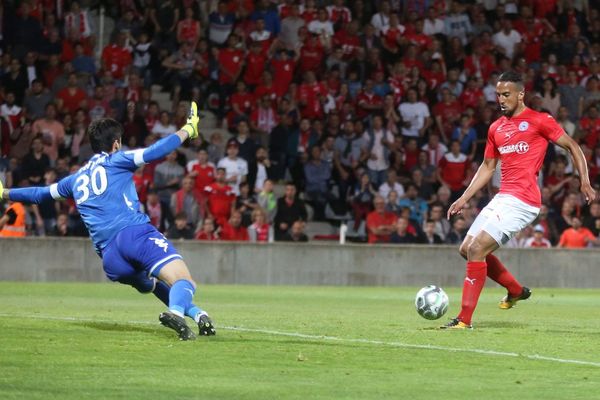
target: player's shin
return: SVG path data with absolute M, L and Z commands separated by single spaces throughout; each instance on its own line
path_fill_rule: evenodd
M 195 291 L 195 287 L 191 281 L 182 279 L 175 282 L 170 289 L 169 296 L 169 310 L 173 313 L 183 318 L 187 309 L 190 308 Z
M 500 260 L 494 254 L 490 254 L 486 257 L 487 267 L 487 275 L 488 277 L 507 289 L 510 296 L 517 297 L 521 294 L 523 287 L 515 278 L 504 266 Z
M 464 323 L 470 325 L 472 316 L 475 309 L 482 289 L 485 283 L 487 272 L 487 265 L 485 261 L 468 261 L 467 264 L 465 282 L 464 280 L 461 307 L 461 311 L 457 317 Z

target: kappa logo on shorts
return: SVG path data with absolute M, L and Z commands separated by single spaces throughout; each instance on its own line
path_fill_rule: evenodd
M 167 252 L 168 247 L 168 243 L 165 239 L 159 238 L 149 238 L 149 240 L 153 241 L 158 247 L 162 248 L 165 253 Z

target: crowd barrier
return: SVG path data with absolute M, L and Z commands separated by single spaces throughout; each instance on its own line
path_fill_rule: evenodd
M 419 286 L 435 284 L 445 287 L 462 286 L 465 264 L 454 246 L 337 244 L 339 243 L 317 242 L 304 244 L 286 243 L 257 244 L 249 243 L 181 241 L 174 243 L 184 257 L 195 279 L 202 284 L 310 285 L 383 286 Z M 99 282 L 106 281 L 99 258 L 88 239 L 78 238 L 36 238 L 0 239 L 0 281 L 70 281 Z M 521 282 L 533 287 L 582 288 L 600 288 L 600 251 L 592 249 L 575 250 L 553 249 L 503 249 L 498 252 L 499 257 Z

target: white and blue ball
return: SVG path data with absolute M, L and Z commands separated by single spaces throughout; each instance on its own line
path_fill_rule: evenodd
M 449 298 L 442 288 L 434 285 L 429 285 L 419 290 L 415 299 L 415 306 L 418 313 L 420 315 L 424 318 L 430 320 L 435 320 L 441 318 L 447 311 L 449 304 Z

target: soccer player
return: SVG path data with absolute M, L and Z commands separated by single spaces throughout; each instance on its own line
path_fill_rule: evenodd
M 597 196 L 590 184 L 586 162 L 582 151 L 575 141 L 569 137 L 551 115 L 534 111 L 524 105 L 524 86 L 520 75 L 509 71 L 500 75 L 496 88 L 496 97 L 503 115 L 490 125 L 483 162 L 462 196 L 449 206 L 447 218 L 460 213 L 471 197 L 487 185 L 494 172 L 499 159 L 501 163 L 501 186 L 499 192 L 481 212 L 472 225 L 460 247 L 460 254 L 467 259 L 466 277 L 464 282 L 460 314 L 441 328 L 458 329 L 472 329 L 471 319 L 487 276 L 507 289 L 508 293 L 499 303 L 500 309 L 510 309 L 519 301 L 530 297 L 532 291 L 520 284 L 493 253 L 497 249 L 508 241 L 518 232 L 530 224 L 538 215 L 541 204 L 541 197 L 537 179 L 549 141 L 556 143 L 570 153 L 581 179 L 581 190 L 589 204 Z
M 18 189 L 4 189 L 0 183 L 0 197 L 15 202 L 39 203 L 50 199 L 73 198 L 99 255 L 102 259 L 104 271 L 110 280 L 130 285 L 142 293 L 152 293 L 168 306 L 169 310 L 159 315 L 159 320 L 163 325 L 176 331 L 181 340 L 193 340 L 196 336 L 186 323 L 184 316 L 192 317 L 199 327 L 199 335 L 215 335 L 215 330 L 208 314 L 192 303 L 196 286 L 182 257 L 168 240 L 152 226 L 147 215 L 140 212 L 139 202 L 132 179 L 134 171 L 142 165 L 164 157 L 180 146 L 184 140 L 198 138 L 198 116 L 196 103 L 192 103 L 187 123 L 179 131 L 160 140 L 148 148 L 121 152 L 123 128 L 117 121 L 107 118 L 101 118 L 91 123 L 87 130 L 94 156 L 76 172 L 49 186 Z

